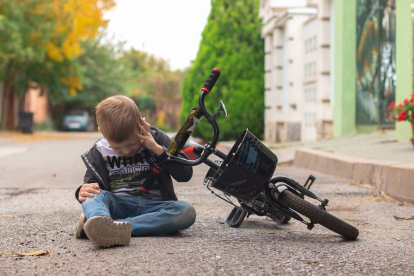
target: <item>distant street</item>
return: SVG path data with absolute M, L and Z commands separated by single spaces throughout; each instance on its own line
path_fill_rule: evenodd
M 82 184 L 85 167 L 80 157 L 85 152 L 89 150 L 95 141 L 102 137 L 99 133 L 88 133 L 83 135 L 84 139 L 63 139 L 43 140 L 36 142 L 10 143 L 13 141 L 7 140 L 1 140 L 0 147 L 0 171 L 2 174 L 0 181 L 0 188 L 26 189 L 39 188 L 50 188 L 59 189 L 66 188 L 68 189 L 77 187 Z M 66 136 L 71 135 L 77 138 L 77 134 L 72 134 L 68 133 Z
M 243 223 L 239 229 L 230 228 L 224 221 L 233 207 L 211 194 L 201 183 L 208 168 L 205 164 L 195 168 L 191 182 L 174 184 L 179 199 L 191 202 L 197 210 L 197 220 L 192 227 L 175 235 L 152 237 L 133 237 L 130 246 L 103 249 L 87 239 L 76 239 L 74 233 L 81 206 L 74 198 L 75 189 L 82 183 L 85 168 L 80 157 L 99 138 L 99 134 L 89 134 L 82 138 L 45 140 L 28 143 L 20 143 L 8 140 L 0 140 L 0 269 L 0 275 L 86 275 L 274 275 L 414 275 L 414 220 L 398 220 L 393 216 L 408 217 L 414 215 L 414 206 L 395 201 L 367 185 L 354 184 L 349 180 L 288 166 L 277 167 L 276 174 L 291 176 L 302 184 L 310 173 L 314 174 L 317 178 L 312 190 L 321 197 L 330 199 L 328 211 L 357 227 L 361 233 L 357 241 L 348 241 L 317 224 L 312 231 L 307 230 L 306 226 L 296 221 L 283 225 L 261 217 L 252 216 Z M 33 250 L 49 250 L 50 256 L 22 256 L 1 255 L 1 253 L 25 253 Z

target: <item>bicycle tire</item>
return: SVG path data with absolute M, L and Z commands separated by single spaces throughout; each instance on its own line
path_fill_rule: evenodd
M 317 223 L 327 228 L 332 231 L 341 235 L 348 239 L 354 240 L 358 237 L 359 233 L 358 229 L 353 226 L 334 216 L 324 210 L 301 198 L 295 195 L 291 192 L 285 189 L 279 196 L 278 200 L 283 204 L 287 206 L 301 214 L 309 218 L 313 223 Z

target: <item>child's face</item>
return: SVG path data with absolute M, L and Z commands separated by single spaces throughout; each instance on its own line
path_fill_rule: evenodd
M 130 138 L 120 143 L 118 143 L 111 141 L 107 139 L 108 142 L 112 149 L 117 153 L 123 156 L 130 157 L 134 156 L 137 151 L 141 146 L 141 139 L 136 136 L 138 135 L 132 135 Z

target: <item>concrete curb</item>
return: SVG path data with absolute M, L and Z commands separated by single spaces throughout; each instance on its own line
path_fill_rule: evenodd
M 352 156 L 322 151 L 304 148 L 300 148 L 295 151 L 293 166 L 305 168 L 318 171 L 324 173 L 351 179 L 355 181 L 361 181 L 366 184 L 370 184 L 384 191 L 396 199 L 412 203 L 414 203 L 414 164 L 408 163 L 403 163 L 380 160 L 372 160 L 354 157 Z

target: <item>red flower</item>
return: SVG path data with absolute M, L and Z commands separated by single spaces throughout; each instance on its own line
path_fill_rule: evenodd
M 411 98 L 409 102 L 412 103 L 414 102 L 414 98 Z
M 393 121 L 394 119 L 393 115 L 391 115 L 393 114 L 389 115 L 388 119 L 390 120 L 388 121 Z M 414 113 L 413 116 L 414 118 Z
M 396 104 L 395 101 L 391 103 L 390 104 L 388 108 L 388 111 L 392 111 L 391 110 L 395 105 Z
M 400 122 L 407 118 L 407 113 L 406 112 L 402 112 L 398 118 L 399 123 Z
M 412 112 L 412 115 L 411 118 L 412 116 L 411 120 L 414 121 L 414 112 Z
M 408 99 L 405 99 L 404 102 L 404 104 L 407 104 L 409 102 Z
M 398 106 L 399 109 L 402 109 L 403 108 L 403 104 L 400 103 Z

